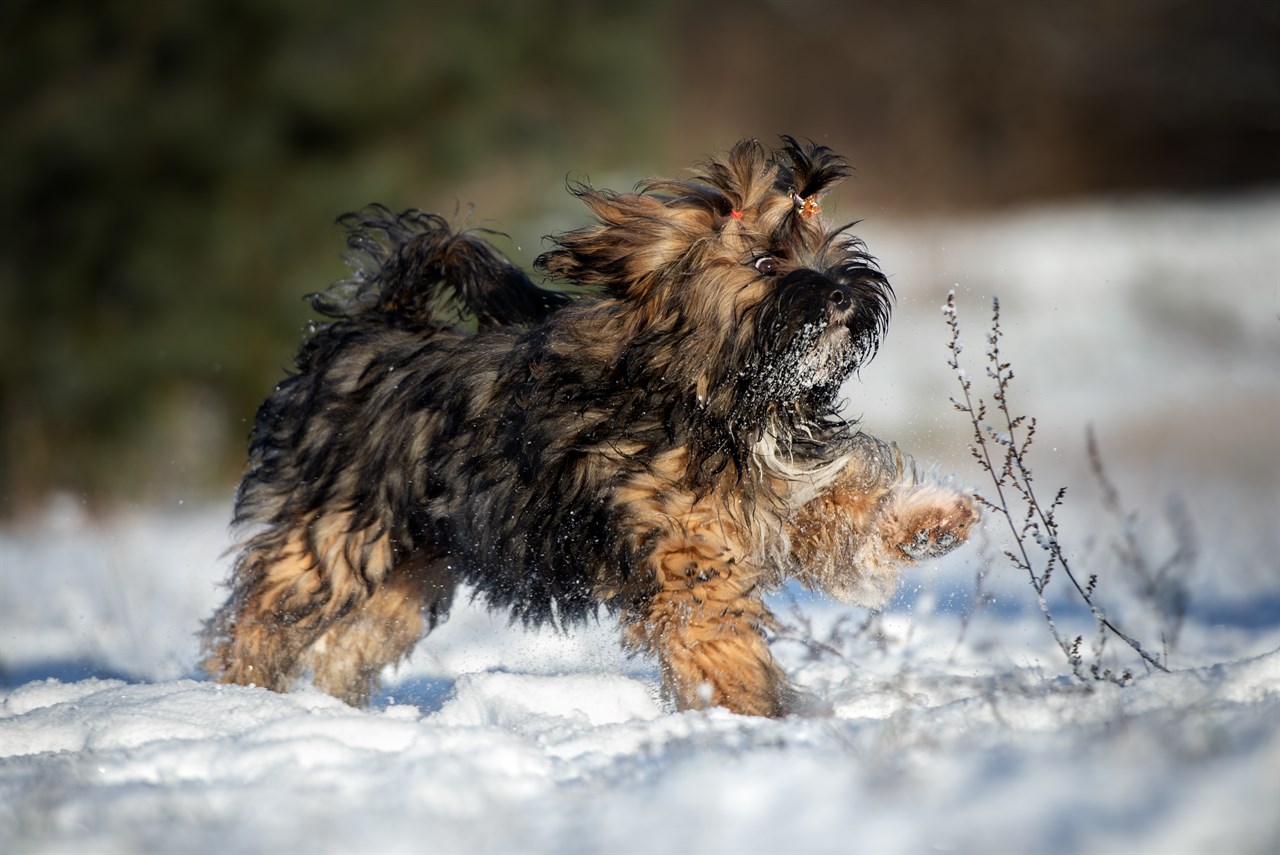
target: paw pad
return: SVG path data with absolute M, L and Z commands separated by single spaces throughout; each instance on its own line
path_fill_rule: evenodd
M 902 552 L 915 561 L 925 558 L 941 556 L 953 550 L 963 542 L 962 538 L 958 537 L 954 531 L 930 529 L 918 531 L 911 540 L 901 545 Z

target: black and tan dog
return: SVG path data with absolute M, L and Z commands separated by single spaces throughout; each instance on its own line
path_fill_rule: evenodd
M 606 607 L 620 616 L 625 644 L 658 656 L 665 691 L 680 709 L 719 705 L 740 713 L 777 716 L 794 708 L 796 697 L 763 637 L 772 620 L 761 595 L 791 577 L 846 602 L 875 605 L 889 597 L 902 566 L 958 546 L 979 516 L 971 497 L 919 475 L 911 460 L 837 416 L 838 390 L 851 372 L 874 354 L 888 321 L 892 291 L 859 240 L 822 223 L 818 199 L 848 171 L 830 149 L 785 138 L 776 150 L 748 141 L 700 166 L 689 180 L 652 180 L 627 195 L 574 187 L 598 224 L 559 236 L 536 267 L 595 294 L 575 299 L 536 286 L 476 233 L 455 233 L 436 215 L 372 208 L 343 218 L 357 273 L 312 300 L 333 322 L 319 327 L 299 351 L 296 369 L 261 406 L 251 437 L 250 466 L 237 495 L 236 521 L 252 528 L 234 566 L 230 598 L 206 627 L 206 668 L 218 680 L 285 690 L 307 673 L 320 688 L 354 704 L 365 703 L 383 667 L 400 659 L 444 616 L 459 582 L 529 624 L 569 624 Z

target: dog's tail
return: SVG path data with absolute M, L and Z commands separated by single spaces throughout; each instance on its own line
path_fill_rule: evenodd
M 316 310 L 334 318 L 353 318 L 374 314 L 415 327 L 434 328 L 469 325 L 472 320 L 480 330 L 500 326 L 529 326 L 537 323 L 570 300 L 566 294 L 540 288 L 476 231 L 456 231 L 439 215 L 411 209 L 396 215 L 379 204 L 344 215 L 337 220 L 347 231 L 348 254 L 344 256 L 353 269 L 353 276 L 309 297 Z

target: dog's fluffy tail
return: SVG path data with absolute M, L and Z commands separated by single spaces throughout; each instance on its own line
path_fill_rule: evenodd
M 413 210 L 395 214 L 378 204 L 357 212 L 345 214 L 337 220 L 347 231 L 348 254 L 344 256 L 354 271 L 352 276 L 309 298 L 320 313 L 341 319 L 375 314 L 415 327 L 435 328 L 474 324 L 479 328 L 534 325 L 569 301 L 568 295 L 538 287 L 476 231 L 456 231 L 439 215 Z

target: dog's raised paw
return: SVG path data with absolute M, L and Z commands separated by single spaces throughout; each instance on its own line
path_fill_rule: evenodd
M 899 548 L 906 557 L 914 561 L 945 555 L 958 547 L 967 540 L 970 530 L 980 517 L 980 511 L 971 496 L 963 495 L 948 507 L 937 506 L 919 509 L 914 525 L 908 530 L 913 532 L 899 544 Z

